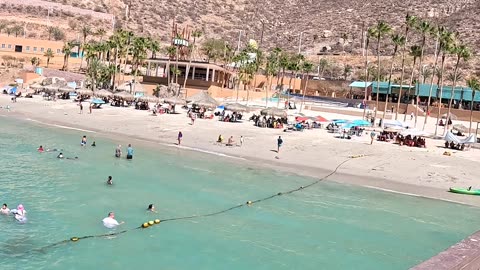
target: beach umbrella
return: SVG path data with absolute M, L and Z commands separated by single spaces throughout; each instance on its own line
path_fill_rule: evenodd
M 423 136 L 428 136 L 429 134 L 423 131 L 415 129 L 407 129 L 403 131 L 400 134 L 404 136 L 409 136 L 407 135 L 414 136 L 420 136 L 425 137 Z
M 457 120 L 457 116 L 451 113 L 450 114 L 450 119 L 453 120 Z M 446 113 L 442 115 L 441 118 L 443 119 L 447 119 L 447 113 Z
M 192 101 L 192 105 L 193 104 L 197 106 L 202 107 L 215 108 L 219 105 L 217 101 L 209 95 L 208 94 L 205 90 L 204 92 L 200 92 L 203 94 L 197 97 L 196 100 Z
M 40 84 L 36 83 L 29 86 L 29 87 L 34 90 L 36 91 L 44 89 L 44 86 Z
M 468 128 L 462 124 L 455 124 L 454 126 L 453 124 L 453 129 L 454 129 L 463 133 L 467 133 L 469 130 L 469 128 Z
M 80 95 L 86 95 L 91 96 L 93 95 L 93 91 L 88 89 L 78 89 L 74 91 L 76 92 L 76 93 Z
M 231 104 L 226 104 L 224 105 L 224 109 L 236 112 L 244 112 L 248 111 L 248 107 L 245 105 L 244 105 L 237 103 L 233 103 Z
M 338 125 L 339 124 L 344 124 L 349 122 L 348 120 L 342 119 L 333 119 L 332 121 L 333 123 Z
M 95 91 L 94 95 L 98 97 L 112 97 L 113 95 L 113 93 L 107 90 L 103 89 L 101 90 Z
M 44 86 L 44 88 L 43 88 L 46 92 L 53 93 L 58 91 L 59 88 L 60 87 L 54 84 L 49 85 Z
M 103 99 L 94 98 L 90 100 L 90 103 L 98 105 L 105 104 L 105 101 L 101 100 Z
M 268 115 L 282 117 L 287 116 L 287 114 L 285 110 L 272 107 L 267 108 L 260 111 L 261 115 Z
M 134 96 L 131 94 L 125 91 L 121 92 L 114 93 L 114 97 L 129 101 L 134 100 Z
M 203 90 L 198 93 L 192 96 L 187 98 L 186 101 L 189 102 L 194 102 L 202 100 L 207 100 L 205 99 L 211 98 L 211 97 L 206 90 Z
M 384 129 L 384 130 L 388 132 L 400 132 L 404 130 L 405 129 L 401 126 L 391 126 Z
M 314 121 L 319 122 L 329 122 L 329 120 L 321 116 L 316 116 L 314 120 Z
M 62 86 L 64 87 L 59 87 L 58 90 L 60 92 L 67 93 L 71 92 L 75 92 L 75 89 L 68 86 Z
M 164 101 L 165 103 L 172 104 L 177 105 L 175 104 L 182 105 L 186 105 L 186 101 L 185 100 L 178 97 L 172 97 L 168 98 L 165 98 Z
M 355 126 L 363 127 L 367 127 L 371 126 L 371 122 L 364 120 L 360 119 L 358 120 L 354 120 L 350 122 Z
M 142 96 L 138 98 L 138 101 L 147 102 L 159 102 L 160 99 L 158 97 L 152 96 Z

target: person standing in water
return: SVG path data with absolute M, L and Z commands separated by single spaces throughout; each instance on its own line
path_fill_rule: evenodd
M 86 146 L 87 144 L 87 137 L 84 135 L 82 138 L 81 142 L 81 146 Z
M 178 143 L 179 146 L 181 143 L 181 141 L 183 137 L 183 135 L 181 131 L 180 130 L 177 137 Z
M 129 144 L 127 150 L 127 159 L 133 159 L 133 155 L 134 151 L 131 145 L 132 144 Z
M 121 145 L 118 145 L 116 149 L 115 150 L 115 157 L 120 158 L 122 154 Z
M 123 221 L 119 223 L 115 218 L 115 216 L 114 212 L 109 212 L 107 217 L 102 220 L 103 224 L 106 228 L 112 229 L 124 223 Z
M 113 185 L 113 181 L 112 176 L 108 176 L 107 183 L 107 185 Z
M 43 152 L 44 152 L 43 146 L 41 144 L 38 149 L 37 148 L 38 152 L 42 153 Z

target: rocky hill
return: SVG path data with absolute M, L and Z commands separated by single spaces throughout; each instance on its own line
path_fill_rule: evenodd
M 361 46 L 362 30 L 373 24 L 378 20 L 385 20 L 397 29 L 401 27 L 404 17 L 408 13 L 448 26 L 459 31 L 462 39 L 468 44 L 476 49 L 480 48 L 480 19 L 477 15 L 480 11 L 480 0 L 366 0 L 362 1 L 352 0 L 187 0 L 180 1 L 158 0 L 24 0 L 0 0 L 0 14 L 4 19 L 18 21 L 27 20 L 32 24 L 37 24 L 39 30 L 49 14 L 49 20 L 54 20 L 55 24 L 64 28 L 70 38 L 78 36 L 78 25 L 89 24 L 96 28 L 101 27 L 111 31 L 114 21 L 117 27 L 128 28 L 136 32 L 152 36 L 167 43 L 169 39 L 173 20 L 184 26 L 188 25 L 202 31 L 205 37 L 221 37 L 226 39 L 235 47 L 239 38 L 243 41 L 250 39 L 261 41 L 263 47 L 281 47 L 287 49 L 297 49 L 301 33 L 302 39 L 302 51 L 313 54 L 325 47 L 331 47 L 332 51 L 339 50 L 339 46 L 353 54 L 358 53 Z M 41 38 L 46 35 L 37 33 Z

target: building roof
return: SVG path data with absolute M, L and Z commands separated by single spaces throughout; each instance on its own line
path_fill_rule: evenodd
M 192 67 L 203 68 L 207 69 L 205 68 L 221 71 L 226 71 L 223 67 L 218 65 L 205 62 L 192 61 L 191 65 Z M 157 59 L 159 58 L 155 59 L 147 59 L 146 61 L 147 63 L 158 64 L 165 64 L 170 63 L 170 65 L 175 65 L 177 61 L 173 61 L 166 58 Z M 182 66 L 185 66 L 189 64 L 189 61 L 182 60 L 178 60 L 178 64 Z
M 368 87 L 372 84 L 371 82 L 355 81 L 353 82 L 349 85 L 349 87 L 362 88 Z

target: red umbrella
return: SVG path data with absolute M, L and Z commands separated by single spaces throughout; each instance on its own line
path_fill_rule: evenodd
M 328 122 L 330 121 L 325 118 L 321 116 L 317 116 L 316 119 L 317 122 Z
M 306 121 L 311 119 L 308 117 L 304 117 L 298 116 L 294 119 L 298 122 L 301 122 Z

